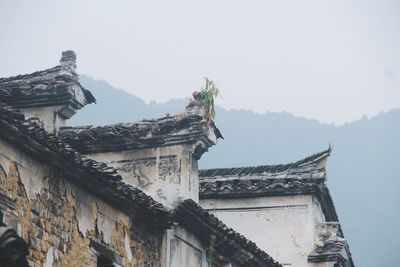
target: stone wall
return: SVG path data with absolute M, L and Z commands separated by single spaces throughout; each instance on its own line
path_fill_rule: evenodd
M 4 223 L 16 229 L 19 235 L 28 242 L 30 249 L 29 262 L 31 266 L 96 266 L 97 258 L 99 254 L 109 257 L 118 265 L 139 267 L 152 266 L 160 266 L 162 239 L 162 233 L 153 231 L 146 226 L 146 224 L 136 219 L 134 214 L 129 216 L 117 210 L 101 200 L 89 194 L 81 188 L 71 183 L 60 172 L 49 165 L 38 161 L 23 153 L 8 143 L 0 141 L 0 207 Z

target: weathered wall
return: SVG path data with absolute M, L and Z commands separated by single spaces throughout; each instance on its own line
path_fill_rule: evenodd
M 198 240 L 198 238 L 183 228 L 176 224 L 172 229 L 167 231 L 166 237 L 168 241 L 165 248 L 165 252 L 166 262 L 165 267 L 207 267 L 206 256 L 206 252 L 207 246 Z
M 307 257 L 314 247 L 315 225 L 324 221 L 324 217 L 318 202 L 313 196 L 307 195 L 300 195 L 298 196 L 266 197 L 231 199 L 208 199 L 200 201 L 201 206 L 214 214 L 228 225 L 256 243 L 262 249 L 285 266 L 309 267 L 312 266 L 326 266 L 307 262 Z
M 26 119 L 33 118 L 39 118 L 45 130 L 50 133 L 54 133 L 57 132 L 60 127 L 65 126 L 66 121 L 64 120 L 66 119 L 59 117 L 61 116 L 57 113 L 64 107 L 60 106 L 52 106 L 48 107 L 42 107 L 28 108 L 20 109 L 20 112 L 23 113 Z
M 194 145 L 176 145 L 176 146 L 152 148 L 129 151 L 113 152 L 90 154 L 86 156 L 114 167 L 115 167 L 122 176 L 125 182 L 138 187 L 166 206 L 173 207 L 177 204 L 179 200 L 190 198 L 198 202 L 198 171 L 197 160 L 192 156 Z
M 160 266 L 160 255 L 162 240 L 162 233 L 153 232 L 143 223 L 118 211 L 99 199 L 94 197 L 68 181 L 61 173 L 47 164 L 42 163 L 23 153 L 11 145 L 0 140 L 0 195 L 4 195 L 0 200 L 0 206 L 6 224 L 17 228 L 18 233 L 28 242 L 30 249 L 29 261 L 31 266 L 96 266 L 98 251 L 91 243 L 99 244 L 113 255 L 117 263 L 126 266 Z

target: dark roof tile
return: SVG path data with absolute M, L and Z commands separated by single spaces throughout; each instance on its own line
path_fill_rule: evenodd
M 207 127 L 212 127 L 215 133 L 217 129 L 214 124 L 208 126 L 203 122 L 203 118 L 199 115 L 182 112 L 174 116 L 169 116 L 157 119 L 140 121 L 135 123 L 121 123 L 112 125 L 98 126 L 64 127 L 60 129 L 59 135 L 61 139 L 70 144 L 76 149 L 83 153 L 90 153 L 116 151 L 167 146 L 186 143 L 195 143 L 201 140 L 208 146 L 213 145 L 213 141 L 208 138 L 207 131 Z
M 68 104 L 77 109 L 82 108 L 85 104 L 95 103 L 95 99 L 93 95 L 79 83 L 79 76 L 72 70 L 59 65 L 54 67 L 39 71 L 33 73 L 4 78 L 0 78 L 0 101 L 16 108 L 26 108 L 56 105 L 63 105 Z M 76 90 L 81 90 L 84 96 L 84 100 L 78 100 L 76 97 Z
M 323 151 L 310 156 L 295 162 L 286 164 L 272 165 L 265 165 L 248 167 L 222 168 L 208 169 L 204 169 L 199 171 L 199 176 L 203 178 L 210 178 L 219 176 L 222 177 L 237 176 L 254 175 L 276 174 L 298 168 L 305 167 L 303 166 L 314 164 L 329 156 L 332 150 L 330 145 L 329 148 Z
M 139 211 L 140 216 L 146 217 L 150 216 L 149 222 L 153 221 L 157 221 L 158 226 L 165 227 L 169 222 L 169 211 L 165 209 L 163 205 L 159 203 L 138 189 L 123 182 L 121 177 L 114 168 L 110 167 L 103 163 L 87 158 L 76 151 L 72 147 L 65 143 L 58 137 L 48 133 L 33 119 L 25 120 L 24 116 L 6 104 L 0 102 L 0 136 L 39 159 L 49 162 L 63 171 L 69 179 L 78 184 L 83 186 L 87 190 L 97 195 L 112 205 L 127 212 Z M 158 220 L 152 220 L 155 216 Z
M 258 248 L 256 244 L 226 225 L 214 215 L 209 213 L 192 200 L 188 199 L 180 203 L 173 211 L 173 215 L 175 220 L 185 227 L 187 227 L 204 242 L 208 244 L 212 236 L 216 237 L 215 247 L 218 253 L 235 262 L 238 266 L 249 267 L 277 267 L 281 265 L 272 259 L 269 255 L 259 248 Z

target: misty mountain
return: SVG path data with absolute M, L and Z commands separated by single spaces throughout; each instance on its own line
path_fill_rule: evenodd
M 397 191 L 400 186 L 400 179 L 398 169 L 400 161 L 400 109 L 378 115 L 370 119 L 366 118 L 340 126 L 322 124 L 317 121 L 296 117 L 287 113 L 273 113 L 257 114 L 251 111 L 239 110 L 228 111 L 218 107 L 216 123 L 225 138 L 203 156 L 199 164 L 201 168 L 244 166 L 286 163 L 297 160 L 325 149 L 331 144 L 334 148 L 327 166 L 328 182 L 346 238 L 349 242 L 356 265 L 369 267 L 397 265 L 400 246 L 400 239 L 396 237 L 400 235 L 400 214 L 398 210 L 400 203 L 400 195 Z M 184 108 L 187 103 L 184 99 L 174 100 L 164 103 L 146 103 L 137 97 L 115 88 L 105 82 L 92 79 L 86 76 L 81 76 L 81 83 L 92 92 L 97 99 L 97 105 L 89 105 L 79 112 L 69 121 L 69 125 L 101 125 L 122 122 L 129 122 L 160 117 L 168 113 L 172 114 Z

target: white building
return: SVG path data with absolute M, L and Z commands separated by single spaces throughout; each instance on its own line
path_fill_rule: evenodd
M 29 74 L 0 79 L 0 222 L 16 230 L 28 243 L 30 252 L 28 259 L 31 266 L 55 266 L 222 267 L 333 266 L 354 267 L 350 253 L 342 232 L 326 183 L 325 165 L 330 149 L 295 163 L 286 165 L 228 169 L 198 170 L 198 159 L 223 136 L 213 122 L 205 120 L 207 112 L 200 97 L 178 114 L 156 119 L 102 126 L 65 127 L 67 120 L 87 104 L 96 102 L 94 96 L 79 83 L 79 76 L 76 72 L 76 54 L 72 51 L 64 51 L 59 66 Z

